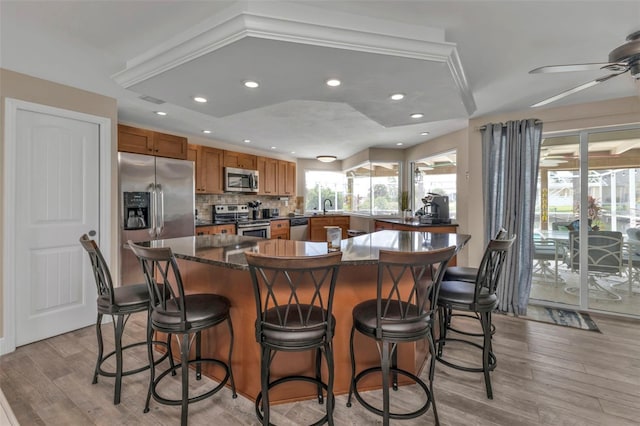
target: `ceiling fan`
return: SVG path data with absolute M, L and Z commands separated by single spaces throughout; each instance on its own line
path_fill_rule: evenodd
M 611 72 L 610 74 L 596 79 L 562 92 L 530 106 L 535 107 L 543 106 L 575 93 L 594 86 L 629 71 L 632 76 L 636 79 L 640 79 L 640 31 L 637 31 L 627 36 L 626 43 L 613 50 L 609 53 L 608 63 L 595 63 L 555 65 L 539 67 L 529 71 L 529 74 L 597 70 L 600 69 Z

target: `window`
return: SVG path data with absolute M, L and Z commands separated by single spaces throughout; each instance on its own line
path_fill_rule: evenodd
M 359 166 L 346 171 L 347 187 L 347 193 L 345 207 L 345 211 L 371 215 L 397 215 L 399 211 L 399 174 L 400 164 L 396 162 L 367 162 Z
M 332 200 L 326 203 L 327 211 L 336 212 L 347 212 L 368 215 L 397 215 L 399 211 L 399 177 L 400 162 L 367 162 L 356 167 L 343 172 L 327 171 L 305 171 L 305 211 L 310 213 L 323 211 L 325 200 Z
M 324 171 L 305 171 L 305 204 L 304 208 L 305 212 L 318 212 L 323 210 L 323 204 L 326 199 L 331 200 L 331 207 L 327 201 L 327 211 L 341 211 L 345 210 L 344 205 L 346 181 L 344 172 Z
M 456 157 L 456 151 L 454 150 L 417 160 L 414 164 L 413 177 L 414 182 L 413 201 L 414 210 L 422 208 L 424 203 L 421 201 L 427 193 L 433 193 L 441 195 L 447 195 L 449 198 L 449 212 L 451 220 L 456 218 L 456 178 L 457 174 Z

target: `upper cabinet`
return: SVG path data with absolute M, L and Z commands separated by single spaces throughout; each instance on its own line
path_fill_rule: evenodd
M 259 195 L 278 195 L 277 179 L 278 173 L 278 160 L 266 157 L 257 157 L 257 169 L 259 173 Z
M 120 124 L 118 126 L 118 151 L 150 155 L 180 159 L 187 159 L 187 138 L 162 133 Z
M 249 154 L 230 151 L 224 151 L 224 167 L 230 167 L 251 170 L 257 170 L 257 156 Z
M 278 187 L 277 194 L 279 195 L 294 196 L 296 193 L 296 163 L 286 161 L 278 160 Z
M 205 146 L 195 145 L 188 145 L 188 159 L 195 162 L 195 176 L 196 185 L 195 187 L 196 193 L 207 194 L 222 194 L 224 189 L 223 184 L 223 150 L 218 149 Z

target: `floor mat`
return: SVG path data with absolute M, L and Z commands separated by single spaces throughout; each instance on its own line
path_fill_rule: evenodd
M 598 327 L 588 313 L 581 313 L 573 310 L 569 310 L 529 305 L 527 308 L 527 315 L 521 317 L 521 318 L 564 326 L 572 327 L 592 331 L 600 332 Z

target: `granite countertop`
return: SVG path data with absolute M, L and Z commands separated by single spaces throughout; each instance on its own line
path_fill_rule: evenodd
M 170 247 L 177 258 L 242 270 L 248 269 L 243 252 L 250 251 L 275 256 L 316 256 L 328 253 L 327 242 L 310 242 L 274 239 L 274 240 L 226 234 L 214 234 L 153 241 L 145 243 L 153 247 Z M 457 234 L 385 230 L 346 239 L 341 241 L 342 265 L 376 264 L 380 249 L 403 251 L 427 251 L 455 245 L 457 253 L 472 237 L 462 234 Z
M 456 227 L 459 225 L 456 223 L 449 223 L 431 224 L 427 224 L 421 223 L 417 220 L 407 221 L 401 218 L 375 218 L 375 221 L 379 221 L 393 224 L 397 224 L 415 227 L 417 228 L 428 227 L 433 227 L 452 226 Z

